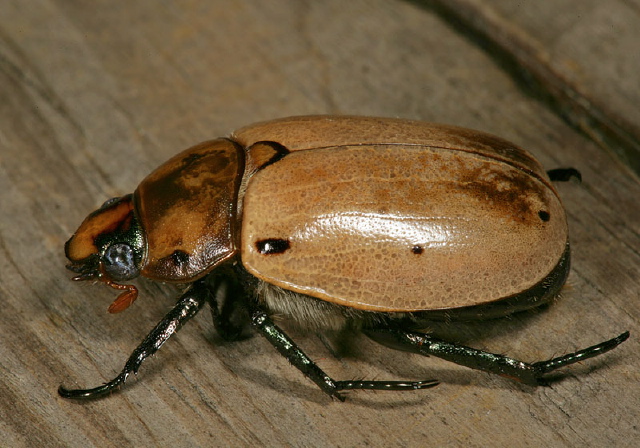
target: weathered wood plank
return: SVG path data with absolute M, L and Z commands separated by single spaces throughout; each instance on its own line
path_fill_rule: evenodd
M 555 112 L 528 95 L 489 57 L 428 10 L 411 3 L 391 1 L 263 2 L 183 2 L 179 4 L 102 0 L 89 3 L 52 0 L 6 1 L 0 16 L 0 296 L 0 445 L 13 446 L 358 446 L 509 446 L 634 446 L 639 437 L 638 367 L 640 234 L 640 182 L 614 156 L 568 126 Z M 551 388 L 534 389 L 443 362 L 387 350 L 358 336 L 342 358 L 335 358 L 315 335 L 291 334 L 334 378 L 439 378 L 439 387 L 415 393 L 351 393 L 346 404 L 329 400 L 258 337 L 234 344 L 221 343 L 206 313 L 196 318 L 159 352 L 120 393 L 96 402 L 74 403 L 57 397 L 58 384 L 93 386 L 115 375 L 132 349 L 171 306 L 177 290 L 141 280 L 141 299 L 123 315 L 105 313 L 114 293 L 103 287 L 70 283 L 61 247 L 87 213 L 108 198 L 132 191 L 145 174 L 180 149 L 258 120 L 308 113 L 340 113 L 396 116 L 451 123 L 497 133 L 533 151 L 547 167 L 574 166 L 582 171 L 585 182 L 558 185 L 569 216 L 574 254 L 570 284 L 562 299 L 544 311 L 462 328 L 444 328 L 463 342 L 532 361 L 580 348 L 631 329 L 633 338 L 607 356 L 574 367 Z M 617 108 L 626 91 L 598 96 L 607 107 Z M 513 18 L 512 26 L 543 32 L 532 18 L 526 25 Z M 599 54 L 612 54 L 616 43 L 607 41 Z M 608 16 L 628 14 L 622 6 L 612 6 Z M 618 82 L 617 73 L 600 72 L 606 81 Z M 539 18 L 552 6 L 541 4 Z M 592 71 L 585 54 L 585 71 Z
M 636 26 L 640 17 L 640 7 L 632 2 L 546 2 L 543 7 L 533 2 L 518 3 L 509 1 L 489 2 L 479 0 L 416 0 L 416 3 L 433 8 L 462 33 L 484 48 L 519 81 L 522 88 L 544 101 L 570 124 L 605 149 L 614 153 L 636 172 L 640 173 L 640 110 L 638 106 L 640 91 L 636 74 L 640 66 L 638 58 L 628 56 L 637 53 L 638 31 Z

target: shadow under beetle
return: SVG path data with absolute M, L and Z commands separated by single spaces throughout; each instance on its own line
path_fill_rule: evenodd
M 556 296 L 569 274 L 570 253 L 565 212 L 551 180 L 565 180 L 580 173 L 570 168 L 546 172 L 529 153 L 498 137 L 472 130 L 407 120 L 345 116 L 310 116 L 286 118 L 245 127 L 225 138 L 204 142 L 175 156 L 146 177 L 133 194 L 110 200 L 87 217 L 65 247 L 70 269 L 78 274 L 73 280 L 96 280 L 123 291 L 108 309 L 113 313 L 126 309 L 137 297 L 137 287 L 122 283 L 141 275 L 157 281 L 191 284 L 172 309 L 133 352 L 121 373 L 107 384 L 91 389 L 58 389 L 67 398 L 94 398 L 113 391 L 206 303 L 210 304 L 216 329 L 224 339 L 237 340 L 248 322 L 300 371 L 331 396 L 343 399 L 339 392 L 352 389 L 409 390 L 433 387 L 438 381 L 335 381 L 319 368 L 271 319 L 274 314 L 315 330 L 355 327 L 377 342 L 403 351 L 436 356 L 468 367 L 502 375 L 532 385 L 543 384 L 545 373 L 610 351 L 629 337 L 629 332 L 583 350 L 541 362 L 530 363 L 456 344 L 419 332 L 430 320 L 466 321 L 495 318 L 542 305 Z

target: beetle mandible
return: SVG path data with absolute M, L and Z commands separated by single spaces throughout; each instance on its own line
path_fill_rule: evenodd
M 413 353 L 432 355 L 475 369 L 498 374 L 532 385 L 543 384 L 547 372 L 609 351 L 627 339 L 628 333 L 568 355 L 533 364 L 449 342 L 420 331 L 432 320 L 465 321 L 498 317 L 545 304 L 557 295 L 569 272 L 569 243 L 565 212 L 551 180 L 564 180 L 580 173 L 569 168 L 546 172 L 529 153 L 500 138 L 473 130 L 409 120 L 348 116 L 302 116 L 266 122 L 242 128 L 228 137 L 202 143 L 176 155 L 145 178 L 133 194 L 113 199 L 88 216 L 64 247 L 76 280 L 96 280 L 123 291 L 109 308 L 110 313 L 124 310 L 138 297 L 135 285 L 121 284 L 141 275 L 157 281 L 191 284 L 174 306 L 130 356 L 119 376 L 94 389 L 58 389 L 62 396 L 72 398 L 99 397 L 115 389 L 205 304 L 210 303 L 216 329 L 225 340 L 238 339 L 249 322 L 289 361 L 330 396 L 344 399 L 340 392 L 353 389 L 412 390 L 434 386 L 438 381 L 335 381 L 325 373 L 271 320 L 274 313 L 313 329 L 357 328 L 376 342 Z

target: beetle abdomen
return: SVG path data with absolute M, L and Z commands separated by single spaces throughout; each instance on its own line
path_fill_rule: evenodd
M 386 311 L 413 311 L 454 308 L 476 305 L 521 293 L 543 280 L 553 270 L 565 251 L 567 239 L 566 219 L 559 200 L 542 172 L 531 172 L 486 153 L 420 145 L 392 143 L 338 146 L 296 151 L 256 173 L 250 181 L 244 199 L 241 251 L 243 264 L 252 274 L 270 283 L 339 304 L 365 310 Z

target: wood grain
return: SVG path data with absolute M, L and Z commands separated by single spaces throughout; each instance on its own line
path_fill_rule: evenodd
M 640 92 L 635 74 L 640 67 L 638 60 L 626 55 L 636 53 L 637 33 L 633 31 L 640 12 L 640 6 L 621 1 L 614 6 L 593 1 L 557 4 L 550 3 L 542 9 L 533 3 L 519 4 L 507 1 L 498 1 L 491 5 L 481 0 L 416 0 L 417 3 L 431 8 L 455 26 L 457 30 L 487 50 L 494 60 L 511 73 L 522 89 L 543 101 L 569 124 L 606 150 L 613 152 L 637 173 L 640 173 L 640 132 L 637 102 Z M 573 14 L 570 8 L 578 8 Z
M 412 2 L 384 0 L 364 1 L 183 2 L 121 1 L 4 0 L 0 20 L 0 301 L 0 446 L 636 446 L 640 438 L 639 350 L 640 184 L 636 175 L 611 151 L 566 123 L 556 109 L 525 90 L 494 58 L 428 8 Z M 103 287 L 71 283 L 64 265 L 63 244 L 87 213 L 112 196 L 131 192 L 146 174 L 178 151 L 256 121 L 295 114 L 344 113 L 421 119 L 474 128 L 500 135 L 533 152 L 546 167 L 573 166 L 582 171 L 584 182 L 557 185 L 568 213 L 574 264 L 564 296 L 547 309 L 472 326 L 443 328 L 459 341 L 531 361 L 578 349 L 631 329 L 632 338 L 614 352 L 569 369 L 552 387 L 535 389 L 436 360 L 392 351 L 356 336 L 337 358 L 319 336 L 290 333 L 334 378 L 440 379 L 440 387 L 413 393 L 351 393 L 346 403 L 332 401 L 306 380 L 259 337 L 228 345 L 218 340 L 206 312 L 186 326 L 119 393 L 97 402 L 70 402 L 56 396 L 57 385 L 94 386 L 116 375 L 132 349 L 172 305 L 177 289 L 141 280 L 141 298 L 125 313 L 115 316 L 105 313 L 114 293 Z M 608 2 L 604 17 L 592 1 L 587 14 L 578 0 L 558 10 L 555 2 L 536 2 L 537 8 L 517 9 L 514 2 L 474 2 L 527 40 L 554 54 L 557 66 L 580 67 L 571 82 L 604 107 L 638 124 L 637 80 L 620 42 L 638 42 L 640 30 L 617 24 L 638 23 L 639 9 L 634 1 Z M 599 25 L 602 39 L 593 39 L 591 22 L 607 18 Z

